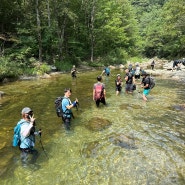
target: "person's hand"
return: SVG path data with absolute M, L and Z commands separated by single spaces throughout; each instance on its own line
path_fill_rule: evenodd
M 36 118 L 34 118 L 34 113 L 31 117 L 31 115 L 29 115 L 31 125 L 32 123 L 33 125 Z

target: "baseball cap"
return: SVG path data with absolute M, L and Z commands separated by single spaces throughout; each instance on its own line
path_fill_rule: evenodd
M 23 114 L 28 113 L 32 111 L 29 107 L 26 107 L 22 109 L 21 113 Z
M 118 74 L 117 73 L 117 77 L 122 75 Z
M 142 76 L 147 76 L 149 74 L 147 72 L 143 71 L 141 75 Z

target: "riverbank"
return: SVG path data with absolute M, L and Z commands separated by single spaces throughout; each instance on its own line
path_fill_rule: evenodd
M 139 63 L 140 67 L 153 76 L 159 76 L 164 79 L 171 79 L 179 81 L 185 83 L 185 66 L 183 65 L 181 65 L 181 70 L 173 70 L 172 72 L 173 61 L 170 61 L 158 59 L 155 60 L 155 66 L 154 70 L 152 70 L 150 69 L 150 65 L 153 59 L 151 59 L 146 62 Z M 18 78 L 14 79 L 5 78 L 2 83 L 6 83 L 18 80 L 25 80 L 44 79 L 48 79 L 58 75 L 69 73 L 70 75 L 70 71 L 56 71 L 54 70 L 49 73 L 46 73 L 42 75 L 38 75 L 32 76 L 23 75 Z M 88 66 L 87 63 L 83 63 L 82 65 L 78 66 L 77 70 L 81 73 L 88 71 L 101 70 L 99 71 L 103 70 L 104 67 L 96 67 Z M 114 66 L 108 66 L 112 69 L 110 70 L 119 69 L 124 69 L 132 62 L 127 62 L 127 65 L 122 65 L 122 64 Z M 0 91 L 0 97 L 4 95 L 4 94 L 5 93 Z

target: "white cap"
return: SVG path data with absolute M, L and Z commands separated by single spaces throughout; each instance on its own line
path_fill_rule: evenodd
M 28 113 L 32 111 L 29 107 L 26 107 L 22 109 L 21 113 L 23 114 Z

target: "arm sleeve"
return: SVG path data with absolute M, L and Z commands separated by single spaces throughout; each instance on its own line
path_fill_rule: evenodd
M 21 128 L 21 135 L 25 137 L 29 136 L 31 129 L 33 126 L 34 125 L 30 124 L 28 125 L 22 125 Z

